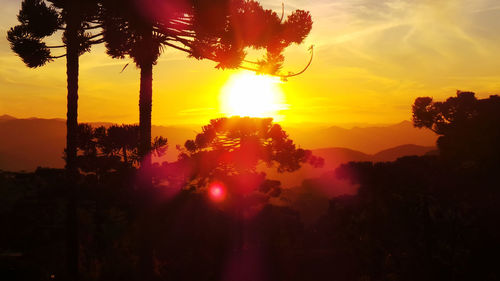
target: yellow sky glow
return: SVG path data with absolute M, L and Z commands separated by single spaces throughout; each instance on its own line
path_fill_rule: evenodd
M 457 89 L 476 91 L 481 98 L 500 91 L 500 74 L 497 69 L 500 64 L 500 38 L 496 35 L 500 25 L 500 7 L 497 0 L 445 0 L 439 1 L 385 0 L 286 0 L 285 14 L 299 8 L 310 10 L 314 22 L 311 34 L 302 45 L 290 47 L 285 53 L 284 72 L 300 70 L 309 59 L 308 46 L 315 44 L 315 57 L 311 66 L 305 73 L 279 85 L 288 106 L 279 110 L 284 122 L 337 124 L 348 123 L 392 123 L 411 118 L 411 104 L 417 96 L 431 96 L 440 99 L 453 95 Z M 238 70 L 216 70 L 213 62 L 187 58 L 185 53 L 167 48 L 154 68 L 152 124 L 166 125 L 187 124 L 206 124 L 209 119 L 225 115 L 220 99 L 224 87 L 233 75 L 240 75 Z M 64 58 L 40 68 L 29 70 L 10 49 L 5 35 L 8 29 L 17 23 L 16 17 L 21 0 L 3 0 L 0 15 L 0 61 L 0 113 L 21 117 L 64 118 L 66 113 L 66 83 Z M 120 123 L 138 123 L 139 71 L 131 64 L 123 73 L 119 72 L 130 59 L 116 60 L 106 57 L 104 46 L 94 46 L 91 52 L 80 57 L 79 121 L 106 121 Z M 263 6 L 281 12 L 281 1 L 262 0 Z M 60 38 L 55 36 L 52 43 L 57 43 Z

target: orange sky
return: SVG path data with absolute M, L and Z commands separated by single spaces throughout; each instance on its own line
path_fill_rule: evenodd
M 313 30 L 304 44 L 290 48 L 286 52 L 285 71 L 298 71 L 308 60 L 307 47 L 315 44 L 315 57 L 312 65 L 305 73 L 280 85 L 285 95 L 286 109 L 281 112 L 284 122 L 296 123 L 300 122 L 338 124 L 349 123 L 394 123 L 411 117 L 411 105 L 416 96 L 431 96 L 441 99 L 454 94 L 456 89 L 476 91 L 480 97 L 499 92 L 500 86 L 500 38 L 498 32 L 500 25 L 500 4 L 495 0 L 424 0 L 420 1 L 410 0 L 345 0 L 341 1 L 323 0 L 286 0 L 285 4 L 286 12 L 299 8 L 310 10 L 314 21 Z M 167 49 L 154 69 L 153 124 L 204 124 L 211 118 L 221 116 L 219 100 L 221 89 L 235 71 L 216 70 L 213 62 L 188 59 L 185 53 Z M 17 23 L 16 18 L 21 0 L 3 0 L 0 15 L 0 62 L 0 113 L 21 117 L 64 118 L 66 110 L 65 60 L 61 58 L 41 68 L 28 69 L 10 49 L 6 37 L 6 30 Z M 132 64 L 121 74 L 120 70 L 131 60 L 113 60 L 105 55 L 103 46 L 97 46 L 80 58 L 80 84 L 79 121 L 107 121 L 121 123 L 133 123 L 138 121 L 138 102 L 139 72 Z M 260 1 L 265 7 L 280 11 L 281 1 Z

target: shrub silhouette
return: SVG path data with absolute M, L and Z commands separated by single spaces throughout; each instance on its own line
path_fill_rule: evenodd
M 88 124 L 79 124 L 78 141 L 78 158 L 79 168 L 86 172 L 92 172 L 101 174 L 111 170 L 116 170 L 121 168 L 138 166 L 140 161 L 139 152 L 139 125 L 113 125 L 107 128 L 101 126 L 95 128 Z M 159 157 L 165 154 L 167 147 L 167 139 L 161 136 L 153 139 L 152 149 L 152 153 Z

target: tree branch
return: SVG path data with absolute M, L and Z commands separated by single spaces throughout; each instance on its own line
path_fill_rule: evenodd
M 284 4 L 282 1 L 282 14 L 280 20 L 280 22 L 282 22 L 284 17 Z
M 105 33 L 102 32 L 91 36 L 87 38 L 89 40 L 103 35 Z
M 181 51 L 188 52 L 186 53 L 190 53 L 192 52 L 188 49 L 177 46 L 171 43 L 164 42 L 164 44 L 171 47 Z
M 85 30 L 90 30 L 100 28 L 104 27 L 103 26 L 103 24 L 98 25 L 89 27 L 83 28 Z
M 99 44 L 104 42 L 104 38 L 101 38 L 97 40 L 89 40 L 89 44 L 93 45 L 95 44 Z
M 260 64 L 262 63 L 253 61 L 247 60 L 243 60 L 243 62 L 254 64 L 258 65 L 262 65 Z
M 47 48 L 62 48 L 68 46 L 66 45 L 60 45 L 56 46 L 47 46 Z
M 311 64 L 313 59 L 313 45 L 311 45 L 311 47 L 309 49 L 311 53 L 310 59 L 308 63 L 301 71 L 297 73 L 293 73 L 286 75 L 273 75 L 271 76 L 276 76 L 281 78 L 284 79 L 291 77 L 297 76 L 305 72 Z
M 54 59 L 61 58 L 66 56 L 66 54 L 62 54 L 64 55 L 54 56 L 50 56 L 50 58 Z

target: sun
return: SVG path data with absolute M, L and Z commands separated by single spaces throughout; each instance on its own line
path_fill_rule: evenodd
M 222 89 L 220 97 L 221 112 L 226 115 L 231 116 L 268 117 L 272 117 L 275 121 L 279 121 L 283 117 L 280 112 L 287 109 L 287 104 L 285 104 L 284 94 L 280 86 L 281 81 L 277 77 L 273 77 L 264 75 L 257 75 L 253 73 L 241 72 L 231 76 Z

